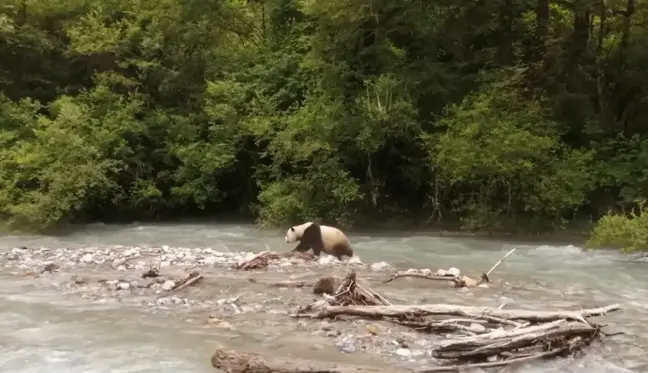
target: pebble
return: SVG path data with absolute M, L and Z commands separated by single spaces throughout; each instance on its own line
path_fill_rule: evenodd
M 353 336 L 345 336 L 336 342 L 336 346 L 341 352 L 346 353 L 352 353 L 356 351 L 356 349 Z
M 280 296 L 267 304 L 246 303 L 245 298 L 229 297 L 227 288 L 221 291 L 223 299 L 203 300 L 182 298 L 168 293 L 177 283 L 167 277 L 174 272 L 161 270 L 161 277 L 141 279 L 141 274 L 152 267 L 189 267 L 204 266 L 230 269 L 232 265 L 242 260 L 247 260 L 257 254 L 249 252 L 217 251 L 213 249 L 170 247 L 165 245 L 156 247 L 121 246 L 103 247 L 88 247 L 83 250 L 60 248 L 18 248 L 0 251 L 0 264 L 8 268 L 17 268 L 40 272 L 46 267 L 54 271 L 59 267 L 64 268 L 67 274 L 80 264 L 97 265 L 103 263 L 113 271 L 112 276 L 105 280 L 88 279 L 85 283 L 64 281 L 59 284 L 53 281 L 52 286 L 66 286 L 79 292 L 81 296 L 97 304 L 135 302 L 155 313 L 174 307 L 186 307 L 198 311 L 218 309 L 220 313 L 229 314 L 260 313 L 286 315 L 289 310 L 299 305 Z M 390 328 L 359 322 L 343 327 L 339 323 L 298 321 L 295 325 L 296 330 L 304 330 L 332 340 L 326 346 L 332 344 L 343 353 L 353 353 L 361 349 L 369 352 L 386 353 L 414 359 L 421 350 L 430 349 L 429 345 L 408 348 L 406 344 L 390 345 L 389 341 L 397 336 Z M 322 254 L 315 263 L 306 263 L 298 258 L 281 259 L 270 263 L 269 268 L 275 270 L 318 266 L 343 267 L 349 265 L 365 266 L 357 255 L 342 261 L 330 255 Z M 235 325 L 211 314 L 204 322 L 212 327 L 225 330 L 235 330 Z M 373 271 L 389 271 L 394 269 L 389 263 L 383 261 L 366 266 Z M 292 294 L 295 289 L 282 289 L 286 292 Z M 177 280 L 181 275 L 176 273 L 172 278 Z M 418 271 L 424 273 L 431 273 L 430 269 Z M 322 344 L 314 349 L 323 349 Z M 292 276 L 294 281 L 301 278 Z M 325 295 L 320 298 L 324 303 Z M 143 300 L 141 296 L 150 296 Z M 355 334 L 346 334 L 350 331 Z

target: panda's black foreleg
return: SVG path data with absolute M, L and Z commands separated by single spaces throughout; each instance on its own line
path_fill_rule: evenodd
M 305 252 L 310 248 L 309 245 L 306 244 L 302 242 L 300 242 L 293 250 L 293 252 Z

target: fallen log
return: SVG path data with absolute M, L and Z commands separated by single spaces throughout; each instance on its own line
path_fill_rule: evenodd
M 212 366 L 227 373 L 372 373 L 385 372 L 385 369 L 361 366 L 362 365 L 351 365 L 321 362 L 295 358 L 285 358 L 263 354 L 246 352 L 241 352 L 222 348 L 216 350 L 211 359 Z M 407 373 L 403 370 L 389 368 L 387 371 L 397 373 Z
M 538 353 L 500 361 L 479 363 L 455 365 L 445 365 L 419 370 L 415 373 L 429 373 L 452 372 L 462 372 L 469 369 L 502 367 L 514 364 L 517 364 L 543 358 L 557 356 L 563 353 L 567 352 L 567 348 L 555 348 L 548 351 Z
M 507 310 L 491 307 L 464 306 L 444 304 L 430 304 L 426 305 L 402 305 L 380 306 L 329 306 L 321 310 L 310 317 L 321 319 L 344 315 L 373 318 L 380 317 L 400 317 L 423 316 L 440 315 L 468 317 L 478 319 L 492 318 L 493 317 L 504 320 L 521 320 L 533 322 L 542 322 L 553 321 L 562 319 L 578 321 L 588 324 L 584 318 L 603 315 L 621 309 L 618 304 L 610 305 L 605 307 L 575 311 L 536 311 L 511 309 Z

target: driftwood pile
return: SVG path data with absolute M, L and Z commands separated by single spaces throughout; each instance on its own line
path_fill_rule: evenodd
M 573 311 L 537 311 L 488 307 L 476 307 L 445 304 L 394 305 L 369 287 L 358 283 L 355 271 L 350 271 L 344 279 L 325 277 L 318 280 L 313 287 L 313 293 L 322 295 L 322 299 L 297 309 L 291 316 L 303 318 L 340 320 L 351 317 L 382 320 L 405 326 L 422 333 L 439 333 L 442 337 L 433 348 L 432 356 L 442 362 L 439 366 L 417 371 L 417 373 L 448 372 L 458 372 L 470 368 L 485 368 L 500 367 L 548 357 L 564 356 L 577 353 L 605 335 L 601 330 L 603 326 L 592 322 L 589 318 L 603 315 L 620 309 L 619 305 Z M 380 370 L 359 366 L 339 365 L 294 359 L 283 359 L 278 357 L 219 349 L 212 358 L 212 365 L 229 373 L 286 373 L 317 372 L 322 373 L 375 372 Z M 513 253 L 514 249 L 476 280 L 463 276 L 454 271 L 438 271 L 435 275 L 411 272 L 398 272 L 382 283 L 405 277 L 454 282 L 455 287 L 474 287 L 489 282 L 491 273 L 509 256 Z M 276 253 L 264 252 L 236 267 L 241 269 L 258 268 L 249 264 L 268 260 L 256 258 L 273 258 Z M 304 287 L 309 285 L 302 281 L 286 281 L 268 286 Z M 397 369 L 390 369 L 395 372 L 403 372 Z
M 201 280 L 202 282 L 203 276 L 199 272 L 195 271 L 191 271 L 187 276 L 181 279 L 174 281 L 174 284 L 172 288 L 167 291 L 177 291 L 181 290 L 190 286 L 197 285 Z M 145 279 L 150 278 L 156 279 L 158 283 L 164 283 L 166 279 L 162 275 L 160 272 L 160 265 L 159 262 L 157 266 L 151 266 L 148 270 L 141 274 L 141 278 Z
M 621 309 L 619 305 L 611 305 L 606 307 L 576 311 L 548 311 L 506 310 L 489 307 L 476 307 L 441 304 L 427 304 L 429 305 L 351 306 L 326 305 L 317 310 L 309 309 L 310 314 L 300 312 L 294 316 L 322 319 L 350 316 L 372 319 L 381 319 L 410 327 L 420 332 L 455 332 L 457 336 L 438 343 L 432 354 L 435 358 L 447 360 L 450 364 L 424 370 L 424 372 L 453 372 L 467 368 L 475 368 L 498 367 L 541 358 L 570 354 L 579 351 L 601 336 L 601 326 L 590 322 L 586 319 Z

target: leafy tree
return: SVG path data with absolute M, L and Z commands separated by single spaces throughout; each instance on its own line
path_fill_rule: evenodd
M 227 0 L 215 2 L 155 0 L 59 0 L 53 1 L 7 0 L 0 10 L 0 216 L 15 229 L 44 231 L 69 222 L 128 219 L 171 219 L 184 215 L 247 214 L 266 225 L 291 224 L 301 220 L 319 220 L 348 226 L 394 218 L 439 224 L 459 223 L 465 229 L 497 231 L 563 229 L 582 221 L 602 219 L 593 236 L 619 239 L 622 247 L 643 248 L 644 243 L 630 243 L 627 225 L 641 221 L 641 214 L 627 216 L 647 196 L 648 124 L 646 1 L 626 0 L 616 2 L 573 0 L 563 2 L 504 0 L 497 2 L 402 1 Z

